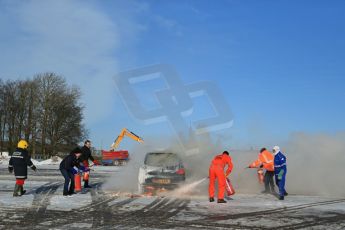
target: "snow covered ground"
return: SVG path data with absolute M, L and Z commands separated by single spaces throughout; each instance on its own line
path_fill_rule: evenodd
M 209 203 L 206 192 L 200 195 L 189 196 L 185 195 L 171 196 L 166 194 L 161 196 L 147 197 L 138 196 L 131 191 L 126 192 L 115 189 L 120 186 L 121 180 L 130 183 L 123 173 L 127 169 L 119 167 L 95 167 L 91 177 L 91 184 L 95 186 L 71 197 L 62 197 L 62 191 L 63 179 L 59 172 L 56 164 L 41 164 L 36 173 L 29 170 L 29 178 L 26 182 L 25 187 L 27 194 L 21 197 L 12 197 L 14 182 L 13 175 L 7 173 L 7 169 L 3 163 L 0 167 L 0 229 L 151 229 L 274 229 L 278 227 L 282 229 L 345 229 L 345 198 L 290 195 L 283 201 L 279 201 L 271 195 L 251 194 L 237 194 L 226 204 Z M 112 187 L 105 189 L 104 185 L 110 181 L 114 183 Z M 117 180 L 109 180 L 110 177 L 116 177 Z
M 55 156 L 51 158 L 46 160 L 40 161 L 33 159 L 31 159 L 34 165 L 38 166 L 55 165 L 59 165 L 62 160 L 63 159 L 57 156 Z M 9 158 L 8 153 L 4 154 L 3 153 L 0 157 L 0 165 L 7 166 L 5 165 L 9 165 L 8 164 L 10 157 Z

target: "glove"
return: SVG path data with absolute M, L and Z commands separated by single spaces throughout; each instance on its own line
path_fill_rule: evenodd
M 13 167 L 8 167 L 8 169 L 9 173 L 13 173 Z
M 31 169 L 34 171 L 36 171 L 36 169 L 37 169 L 35 165 L 34 165 L 30 167 L 32 168 Z
M 83 171 L 87 168 L 84 166 L 80 165 L 78 169 L 81 171 Z
M 97 166 L 101 164 L 96 160 L 93 161 L 93 162 L 95 166 Z
M 278 175 L 278 180 L 281 180 L 283 176 L 284 172 L 283 168 L 282 171 L 281 169 Z
M 261 163 L 260 168 L 263 168 L 263 164 L 262 165 Z
M 70 168 L 72 169 L 70 170 L 73 175 L 74 173 L 74 175 L 78 173 L 78 168 L 76 167 L 72 167 L 74 168 Z

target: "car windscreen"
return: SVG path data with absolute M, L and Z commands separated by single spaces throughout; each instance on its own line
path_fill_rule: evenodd
M 176 154 L 172 153 L 150 153 L 146 156 L 145 163 L 146 165 L 159 167 L 163 167 L 176 166 L 180 164 L 181 163 L 180 159 Z

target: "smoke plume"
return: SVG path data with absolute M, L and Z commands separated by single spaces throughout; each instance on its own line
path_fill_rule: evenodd
M 191 155 L 186 152 L 179 143 L 178 140 L 161 137 L 161 140 L 153 137 L 151 142 L 144 145 L 136 145 L 131 151 L 131 159 L 127 166 L 124 166 L 119 172 L 115 172 L 106 184 L 106 188 L 119 191 L 135 193 L 138 187 L 138 177 L 139 167 L 143 164 L 145 153 L 152 151 L 166 151 L 175 152 L 179 154 L 183 160 L 186 171 L 186 184 L 192 183 L 208 176 L 208 171 L 210 163 L 214 156 L 225 150 L 229 151 L 233 161 L 234 167 L 230 177 L 237 194 L 259 194 L 265 187 L 258 182 L 256 169 L 248 169 L 247 166 L 258 157 L 259 150 L 233 150 L 225 146 L 227 145 L 219 140 L 215 142 L 210 135 L 207 134 L 190 144 L 198 147 L 199 152 Z M 345 181 L 342 176 L 345 163 L 345 145 L 344 141 L 345 133 L 340 133 L 332 136 L 323 134 L 315 135 L 296 133 L 290 136 L 287 144 L 280 146 L 282 151 L 287 156 L 287 165 L 288 169 L 286 187 L 287 191 L 291 194 L 306 195 L 313 195 L 337 197 L 345 197 Z M 191 194 L 204 196 L 208 196 L 208 180 L 205 180 L 191 191 Z M 273 146 L 265 146 L 270 150 Z

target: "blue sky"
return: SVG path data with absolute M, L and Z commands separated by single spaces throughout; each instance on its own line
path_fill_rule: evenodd
M 344 130 L 343 119 L 345 115 L 344 103 L 345 51 L 345 1 L 240 1 L 233 0 L 216 2 L 203 0 L 189 1 L 18 1 L 0 0 L 0 69 L 1 79 L 12 79 L 25 78 L 39 72 L 52 71 L 65 76 L 69 83 L 79 85 L 84 93 L 83 102 L 86 106 L 85 121 L 96 146 L 106 148 L 114 139 L 122 127 L 127 127 L 147 139 L 153 139 L 163 133 L 168 136 L 173 134 L 170 125 L 163 123 L 148 125 L 142 124 L 131 117 L 117 93 L 113 77 L 117 72 L 158 63 L 165 63 L 174 66 L 185 84 L 201 81 L 212 81 L 218 85 L 234 115 L 234 127 L 213 133 L 217 136 L 223 136 L 227 146 L 237 148 L 278 144 L 286 141 L 291 133 L 298 132 L 333 134 Z M 153 91 L 163 86 L 160 81 L 137 89 L 147 106 L 155 107 Z M 186 118 L 186 122 L 213 115 L 204 100 L 200 99 L 195 102 L 195 113 Z M 132 142 L 124 141 L 123 148 L 133 146 Z

